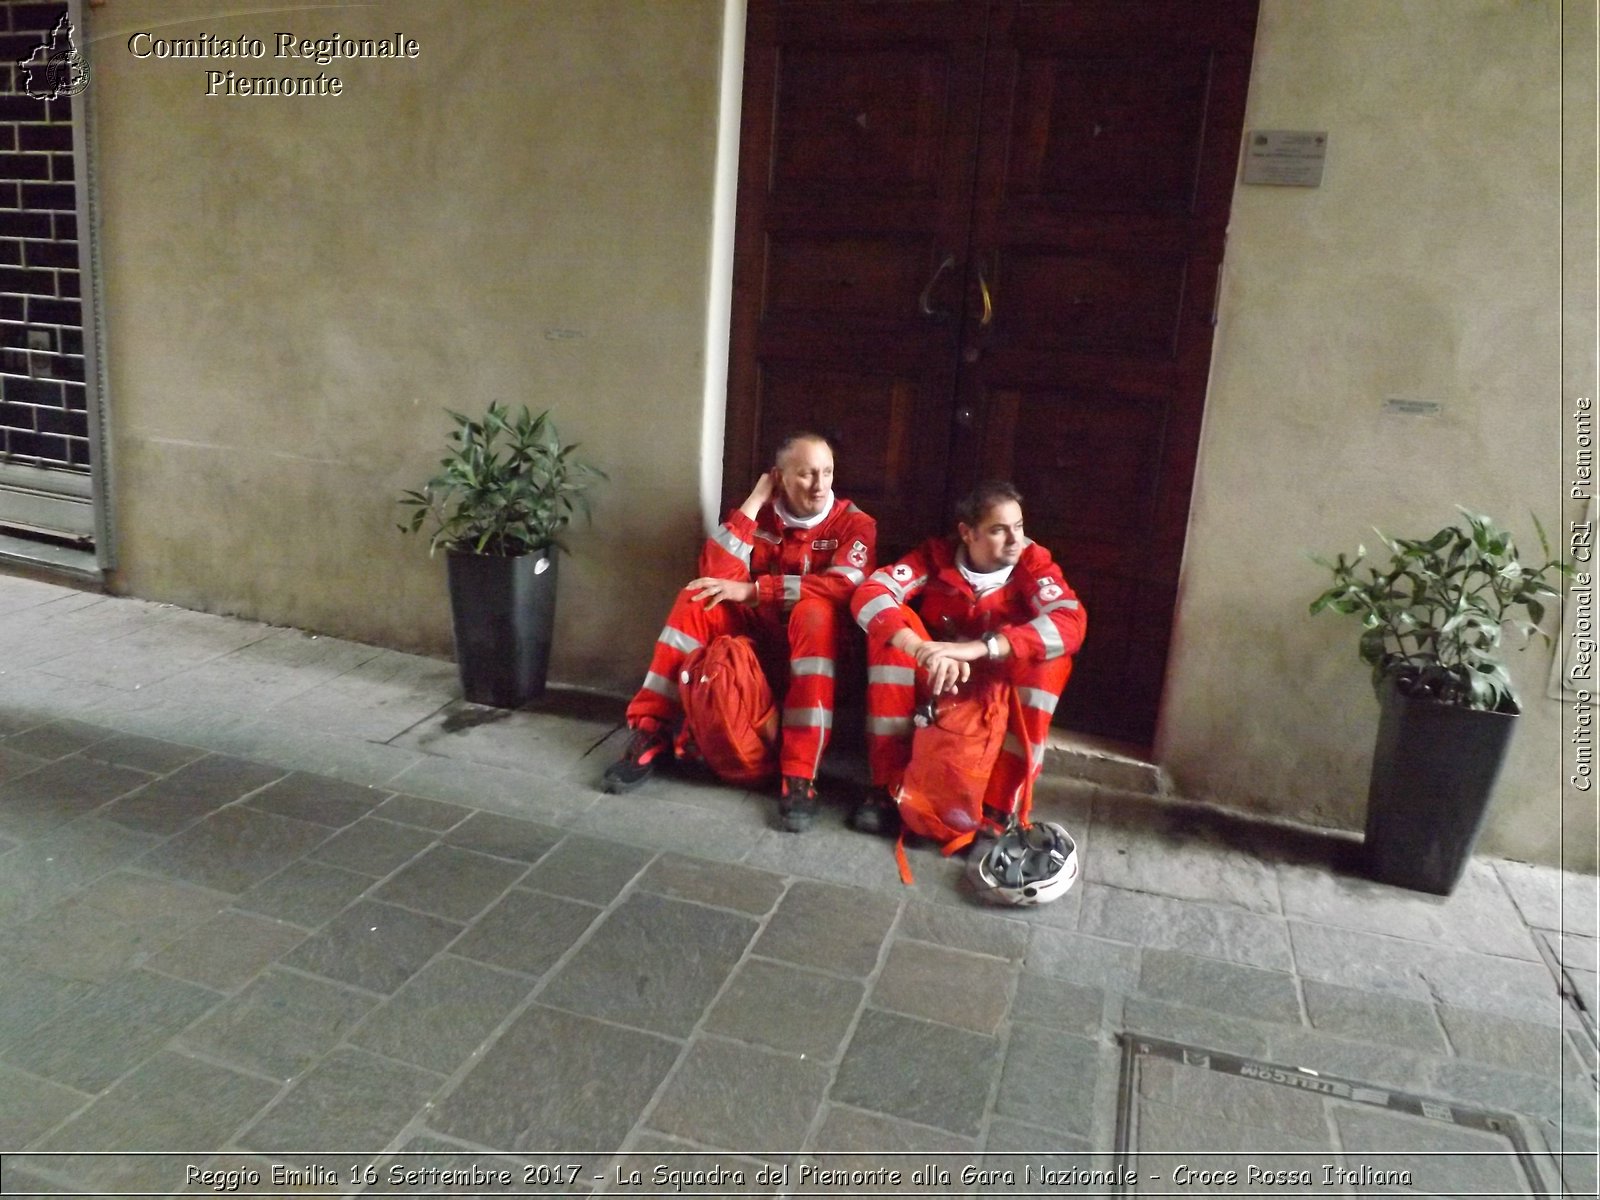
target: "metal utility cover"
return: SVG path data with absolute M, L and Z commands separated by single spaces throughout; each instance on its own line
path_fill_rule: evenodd
M 1121 1195 L 1371 1195 L 1394 1194 L 1518 1196 L 1548 1194 L 1517 1117 L 1439 1099 L 1137 1034 L 1124 1034 L 1116 1145 L 1117 1161 L 1132 1168 Z

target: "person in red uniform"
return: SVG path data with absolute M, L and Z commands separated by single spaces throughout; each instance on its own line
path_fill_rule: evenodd
M 775 467 L 758 480 L 747 498 L 707 540 L 700 556 L 699 575 L 680 592 L 657 641 L 645 680 L 626 711 L 633 735 L 621 758 L 605 771 L 602 786 L 606 792 L 623 792 L 643 782 L 670 747 L 671 724 L 682 715 L 677 694 L 679 667 L 690 652 L 721 634 L 747 634 L 788 661 L 788 684 L 782 708 L 780 824 L 791 833 L 809 829 L 817 812 L 816 774 L 832 725 L 836 662 L 841 635 L 847 627 L 849 599 L 875 563 L 876 522 L 852 503 L 833 494 L 834 457 L 830 443 L 820 434 L 804 432 L 788 436 L 779 447 Z
M 1086 613 L 1047 549 L 1025 537 L 1020 492 L 1009 482 L 992 481 L 982 484 L 958 506 L 956 537 L 931 539 L 896 562 L 875 571 L 855 592 L 851 611 L 868 640 L 867 746 L 872 787 L 851 817 L 852 826 L 865 832 L 894 834 L 900 822 L 892 795 L 910 759 L 917 701 L 957 690 L 976 672 L 997 672 L 1018 692 L 1014 716 L 984 798 L 985 816 L 1002 825 L 1040 770 L 1050 721 L 1086 631 Z

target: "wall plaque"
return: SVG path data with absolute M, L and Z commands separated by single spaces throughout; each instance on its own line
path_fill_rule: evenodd
M 1321 131 L 1252 130 L 1247 137 L 1243 182 L 1249 184 L 1314 187 L 1320 186 L 1326 152 L 1327 132 Z

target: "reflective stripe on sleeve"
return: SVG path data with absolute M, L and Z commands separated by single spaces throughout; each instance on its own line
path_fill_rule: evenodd
M 871 600 L 862 607 L 857 617 L 857 622 L 860 627 L 865 630 L 873 619 L 882 613 L 899 607 L 899 602 L 892 596 L 880 596 Z
M 725 524 L 717 528 L 711 535 L 714 541 L 731 555 L 740 560 L 748 570 L 751 564 L 752 546 L 739 539 Z
M 786 605 L 791 605 L 797 602 L 801 597 L 801 587 L 802 577 L 798 575 L 783 575 L 783 582 L 784 589 L 783 600 Z
M 676 682 L 651 670 L 644 678 L 643 687 L 647 689 L 672 699 L 678 699 L 678 686 Z
M 911 686 L 915 684 L 915 668 L 902 666 L 869 666 L 867 678 L 869 685 L 874 683 Z
M 1035 630 L 1043 643 L 1045 651 L 1044 657 L 1046 661 L 1065 656 L 1066 650 L 1059 631 L 1048 616 L 1040 616 L 1029 622 L 1028 626 Z
M 1025 706 L 1050 714 L 1055 712 L 1059 698 L 1057 694 L 1041 689 L 1026 687 L 1018 687 L 1017 693 L 1021 703 Z
M 1080 606 L 1079 601 L 1075 599 L 1061 599 L 1048 604 L 1039 609 L 1039 614 L 1044 615 L 1059 610 L 1077 610 Z
M 926 574 L 912 578 L 902 583 L 894 578 L 889 568 L 883 568 L 872 572 L 871 580 L 880 584 L 893 595 L 898 603 L 905 603 L 908 594 L 926 583 L 928 578 Z
M 864 574 L 858 569 L 845 565 L 829 567 L 827 573 L 836 573 L 845 577 L 858 587 L 864 580 Z
M 818 727 L 825 730 L 832 729 L 832 714 L 828 710 L 813 706 L 808 708 L 792 709 L 784 709 L 782 724 L 787 727 Z
M 689 635 L 668 625 L 662 631 L 658 638 L 660 642 L 687 653 L 700 648 L 701 642 Z
M 887 569 L 881 569 L 874 572 L 870 577 L 872 581 L 882 586 L 892 594 L 899 603 L 903 603 L 905 598 L 903 588 L 892 578 Z
M 791 674 L 795 676 L 810 675 L 833 677 L 835 673 L 834 663 L 832 659 L 822 656 L 813 656 L 793 659 L 790 664 Z
M 867 730 L 869 734 L 880 736 L 895 736 L 912 732 L 913 724 L 911 717 L 869 717 L 867 721 Z

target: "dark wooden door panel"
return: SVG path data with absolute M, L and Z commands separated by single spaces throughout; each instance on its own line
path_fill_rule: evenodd
M 942 172 L 951 64 L 942 46 L 885 46 L 841 44 L 837 31 L 827 31 L 810 44 L 799 41 L 806 34 L 794 27 L 779 59 L 777 95 L 773 116 L 772 187 L 775 193 L 848 190 L 862 197 L 874 194 L 930 200 L 946 182 Z
M 809 426 L 838 436 L 838 488 L 876 517 L 884 553 L 899 553 L 927 533 L 929 515 L 942 507 L 961 325 L 962 275 L 967 254 L 986 15 L 984 6 L 967 0 L 865 4 L 858 0 L 753 0 L 749 10 L 724 475 L 724 502 L 738 503 L 784 431 Z
M 1090 612 L 1091 631 L 1061 713 L 1074 728 L 1141 741 L 1152 738 L 1170 636 L 1210 357 L 1214 299 L 1239 148 L 1254 30 L 1255 0 L 1024 3 L 997 7 L 991 23 L 973 223 L 973 261 L 993 317 L 985 326 L 969 317 L 960 390 L 970 422 L 957 425 L 952 461 L 981 460 L 986 472 L 1012 477 L 1024 493 L 1030 534 L 1055 550 Z

